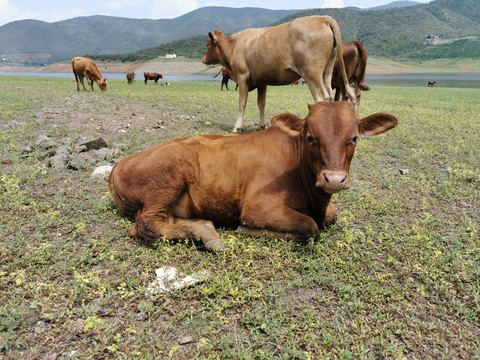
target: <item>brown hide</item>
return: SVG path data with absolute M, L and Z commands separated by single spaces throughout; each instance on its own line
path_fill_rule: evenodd
M 357 103 L 360 104 L 361 90 L 368 91 L 370 88 L 363 83 L 365 78 L 368 55 L 367 51 L 363 44 L 359 41 L 351 41 L 342 45 L 345 70 L 347 75 L 349 84 L 354 85 Z M 338 60 L 336 60 L 332 80 L 332 88 L 335 89 L 335 101 L 338 101 L 342 94 L 342 100 L 347 100 L 347 93 L 340 74 L 340 64 Z
M 275 232 L 279 237 L 291 233 L 293 238 L 303 239 L 316 236 L 329 218 L 334 217 L 334 208 L 330 203 L 331 195 L 350 187 L 349 172 L 350 162 L 354 153 L 356 139 L 360 134 L 375 135 L 396 127 L 397 119 L 391 115 L 379 113 L 360 120 L 356 118 L 354 105 L 346 102 L 322 102 L 309 106 L 309 116 L 305 119 L 301 119 L 292 114 L 286 113 L 275 116 L 271 121 L 272 126 L 267 130 L 240 135 L 210 135 L 163 142 L 147 150 L 120 160 L 110 173 L 109 184 L 110 192 L 116 204 L 127 213 L 135 215 L 136 223 L 128 230 L 131 236 L 144 239 L 149 243 L 163 236 L 169 239 L 195 239 L 203 242 L 206 248 L 212 250 L 222 250 L 222 245 L 213 225 L 233 227 L 240 224 L 249 229 L 265 229 Z
M 79 84 L 79 80 L 82 85 L 84 90 L 87 91 L 84 84 L 84 78 L 86 78 L 89 85 L 91 91 L 94 91 L 93 82 L 96 82 L 102 92 L 107 90 L 107 81 L 102 76 L 97 67 L 95 63 L 92 59 L 84 57 L 74 57 L 71 62 L 74 75 L 77 86 L 77 91 L 80 91 Z
M 144 79 L 145 84 L 147 84 L 147 80 L 154 80 L 156 85 L 159 79 L 163 79 L 162 75 L 158 73 L 152 73 L 144 72 L 144 76 L 145 80 Z
M 247 29 L 230 36 L 223 35 L 219 30 L 215 30 L 214 34 L 210 33 L 207 42 L 207 51 L 202 60 L 207 65 L 221 64 L 228 70 L 230 77 L 239 85 L 239 113 L 233 132 L 241 131 L 243 127 L 243 120 L 249 90 L 257 89 L 257 102 L 260 112 L 259 128 L 265 128 L 264 112 L 266 99 L 266 91 L 267 85 L 288 85 L 302 77 L 305 79 L 315 102 L 334 99 L 331 83 L 333 68 L 336 56 L 343 60 L 342 53 L 341 40 L 340 30 L 335 20 L 328 16 L 310 16 L 296 19 L 290 22 L 273 27 L 253 29 Z M 349 97 L 355 102 L 355 96 L 352 90 L 350 89 Z M 345 75 L 345 85 L 347 80 Z
M 126 74 L 127 82 L 129 84 L 133 84 L 135 81 L 135 72 L 133 70 L 129 70 Z

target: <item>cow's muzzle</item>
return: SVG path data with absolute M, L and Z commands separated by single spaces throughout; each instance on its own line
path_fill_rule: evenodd
M 333 194 L 350 188 L 350 183 L 349 174 L 344 171 L 332 171 L 324 170 L 318 175 L 316 183 L 316 187 L 320 187 L 328 193 Z

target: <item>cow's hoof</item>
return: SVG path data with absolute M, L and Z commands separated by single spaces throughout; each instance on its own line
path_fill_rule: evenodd
M 337 219 L 337 212 L 335 206 L 330 202 L 327 207 L 326 211 L 325 220 L 325 226 L 327 227 L 335 224 Z
M 214 252 L 220 252 L 224 251 L 224 249 L 223 245 L 220 240 L 214 239 L 210 239 L 212 240 L 204 241 L 204 245 L 207 250 Z

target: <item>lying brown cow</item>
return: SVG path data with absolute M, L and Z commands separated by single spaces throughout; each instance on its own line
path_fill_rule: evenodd
M 95 63 L 92 59 L 84 57 L 74 57 L 71 62 L 74 75 L 77 86 L 77 91 L 80 91 L 79 84 L 79 79 L 84 90 L 87 91 L 84 84 L 84 78 L 86 78 L 89 85 L 91 91 L 94 91 L 93 82 L 96 82 L 102 92 L 107 90 L 107 80 L 103 78 L 97 67 Z
M 335 207 L 330 203 L 331 195 L 350 187 L 349 169 L 355 148 L 356 140 L 359 135 L 377 135 L 396 126 L 398 120 L 392 115 L 379 113 L 360 119 L 356 118 L 354 104 L 345 102 L 322 102 L 309 106 L 309 116 L 303 120 L 290 113 L 283 113 L 272 118 L 271 127 L 267 130 L 240 135 L 222 135 L 200 136 L 163 142 L 147 150 L 120 160 L 113 169 L 109 178 L 109 190 L 116 204 L 128 214 L 134 214 L 136 221 L 129 230 L 129 236 L 145 239 L 148 244 L 163 236 L 169 239 L 193 239 L 203 242 L 206 249 L 219 252 L 223 247 L 213 225 L 232 227 L 240 224 L 254 232 L 263 229 L 271 230 L 277 237 L 291 234 L 294 240 L 317 236 L 326 223 L 335 218 Z
M 145 84 L 147 84 L 147 80 L 154 80 L 155 82 L 156 85 L 159 79 L 163 79 L 162 75 L 157 73 L 152 73 L 144 72 L 144 80 Z
M 357 103 L 360 104 L 361 90 L 368 91 L 370 88 L 363 83 L 365 78 L 368 54 L 363 44 L 359 41 L 351 41 L 342 45 L 345 70 L 350 84 L 354 86 Z M 341 65 L 337 58 L 332 79 L 332 87 L 335 91 L 335 101 L 338 101 L 342 94 L 342 100 L 347 100 L 347 92 L 340 74 L 341 72 Z
M 349 90 L 349 97 L 355 102 L 354 92 L 348 87 L 347 79 L 343 66 L 343 60 L 341 42 L 341 34 L 338 25 L 334 19 L 328 16 L 310 16 L 296 19 L 290 22 L 273 27 L 254 29 L 247 29 L 230 36 L 223 35 L 219 30 L 215 30 L 214 34 L 210 33 L 207 42 L 207 51 L 202 60 L 206 65 L 221 64 L 227 68 L 231 77 L 239 86 L 239 113 L 233 132 L 242 131 L 248 92 L 257 89 L 257 102 L 260 112 L 259 128 L 265 128 L 264 110 L 265 109 L 267 85 L 288 85 L 302 77 L 305 79 L 315 102 L 334 99 L 331 82 L 335 58 L 339 58 L 342 65 L 341 73 L 344 78 L 345 88 Z
M 135 72 L 133 70 L 129 70 L 126 74 L 127 82 L 127 84 L 133 84 L 135 81 Z

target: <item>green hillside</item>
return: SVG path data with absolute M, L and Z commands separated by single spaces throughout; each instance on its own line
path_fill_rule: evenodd
M 50 63 L 66 60 L 76 55 L 87 55 L 99 59 L 118 61 L 148 60 L 171 53 L 190 58 L 199 58 L 204 54 L 207 33 L 217 28 L 228 35 L 246 28 L 268 26 L 290 21 L 297 17 L 320 14 L 332 16 L 341 25 L 343 42 L 359 40 L 364 43 L 370 55 L 395 59 L 432 59 L 442 57 L 454 57 L 473 58 L 479 56 L 480 16 L 480 0 L 435 0 L 427 4 L 362 11 L 351 9 L 314 9 L 300 12 L 254 8 L 238 8 L 210 7 L 202 8 L 171 20 L 132 19 L 103 16 L 81 17 L 51 24 L 39 21 L 29 20 L 14 22 L 0 27 L 0 54 L 6 54 L 7 58 L 30 63 L 46 62 Z M 437 39 L 454 39 L 450 43 L 434 41 L 426 37 Z

